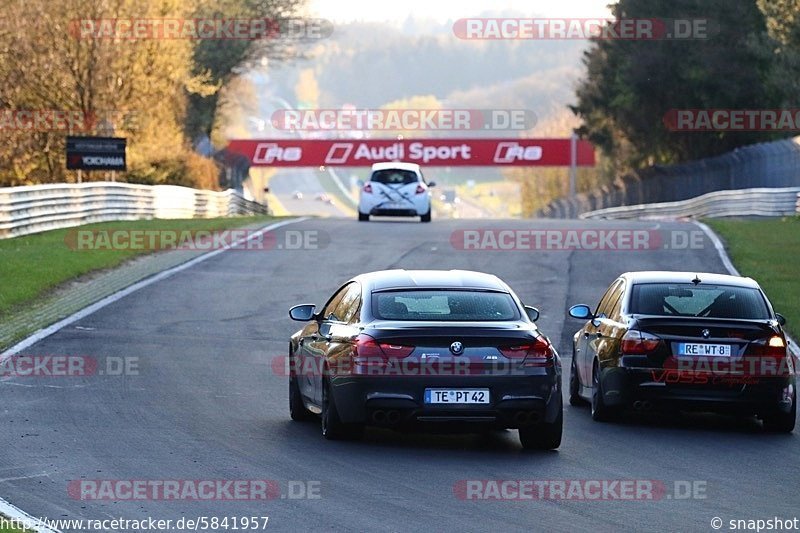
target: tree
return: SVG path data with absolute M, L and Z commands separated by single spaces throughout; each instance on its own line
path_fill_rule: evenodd
M 763 35 L 766 27 L 764 14 L 758 9 L 754 0 L 732 2 L 728 0 L 621 0 L 613 6 L 613 15 L 619 19 L 707 19 L 711 31 L 708 38 L 685 40 L 595 40 L 583 59 L 587 73 L 576 90 L 577 104 L 571 108 L 584 121 L 580 131 L 613 160 L 615 172 L 652 164 L 668 164 L 720 154 L 742 145 L 773 138 L 771 134 L 744 132 L 689 133 L 670 131 L 664 124 L 665 114 L 672 109 L 742 109 L 767 108 L 780 103 L 768 86 L 771 62 L 754 43 Z
M 253 40 L 232 39 L 222 40 L 201 40 L 197 42 L 193 52 L 193 74 L 196 80 L 203 80 L 188 87 L 188 110 L 186 130 L 191 139 L 202 134 L 211 135 L 216 110 L 221 88 L 247 67 L 264 59 L 283 60 L 299 56 L 293 42 L 283 37 L 279 31 L 265 39 Z M 194 0 L 197 4 L 193 14 L 195 18 L 265 19 L 271 24 L 280 24 L 280 21 L 295 16 L 305 0 Z
M 311 108 L 316 108 L 319 104 L 320 89 L 313 68 L 308 68 L 300 71 L 297 82 L 295 86 L 295 96 L 299 106 Z
M 128 39 L 114 33 L 114 20 L 189 20 L 202 14 L 209 17 L 231 16 L 240 18 L 267 11 L 273 18 L 288 16 L 302 0 L 226 0 L 216 3 L 209 0 L 58 0 L 9 0 L 4 4 L 0 28 L 0 111 L 11 117 L 20 110 L 77 114 L 83 119 L 69 128 L 28 128 L 0 127 L 0 186 L 65 181 L 64 147 L 66 134 L 94 135 L 101 124 L 112 124 L 116 135 L 128 137 L 128 180 L 150 183 L 176 183 L 209 186 L 214 166 L 196 159 L 186 135 L 192 124 L 203 124 L 202 131 L 211 130 L 219 91 L 246 66 L 251 54 L 268 53 L 286 46 L 280 38 L 264 41 L 154 38 Z M 193 105 L 192 97 L 201 99 L 202 105 Z
M 783 106 L 794 107 L 798 104 L 797 100 L 800 95 L 800 4 L 795 0 L 758 0 L 758 6 L 766 18 L 767 35 L 756 42 L 767 61 L 771 61 L 773 66 L 769 74 L 769 86 Z

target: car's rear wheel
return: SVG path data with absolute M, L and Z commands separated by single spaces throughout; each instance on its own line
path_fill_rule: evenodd
M 358 220 L 361 221 L 369 221 L 369 214 L 365 214 L 360 212 L 358 214 Z
M 619 412 L 606 405 L 604 398 L 602 387 L 602 383 L 600 379 L 600 368 L 596 363 L 593 368 L 592 379 L 593 384 L 592 389 L 591 414 L 594 421 L 605 422 L 613 420 Z
M 314 416 L 305 406 L 297 382 L 297 376 L 291 376 L 289 382 L 289 406 L 291 419 L 295 421 L 307 421 L 313 418 Z
M 328 381 L 323 380 L 322 401 L 321 426 L 323 437 L 329 440 L 346 440 L 360 438 L 363 434 L 364 426 L 359 424 L 346 424 L 341 421 Z
M 577 372 L 577 368 L 575 355 L 573 354 L 570 370 L 569 385 L 569 403 L 574 406 L 585 405 L 585 400 L 579 396 L 580 383 Z
M 428 212 L 422 215 L 421 216 L 421 222 L 428 223 L 426 222 L 431 222 L 432 216 L 430 207 L 428 211 Z
M 791 433 L 795 428 L 797 412 L 796 399 L 796 390 L 793 396 L 791 408 L 788 413 L 781 412 L 777 412 L 765 415 L 763 418 L 763 425 L 765 430 L 769 432 L 780 433 Z
M 519 435 L 520 441 L 524 449 L 533 450 L 550 450 L 558 448 L 561 444 L 563 431 L 563 406 L 560 405 L 559 413 L 555 421 L 551 423 L 546 422 L 532 426 L 519 428 Z

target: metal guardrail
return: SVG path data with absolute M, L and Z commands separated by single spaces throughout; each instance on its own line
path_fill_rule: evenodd
M 159 218 L 210 218 L 254 214 L 268 214 L 268 206 L 248 200 L 233 190 L 221 192 L 198 190 L 184 187 L 165 185 L 154 186 L 106 182 L 93 182 L 81 184 L 56 184 L 0 188 L 0 239 L 97 222 Z
M 674 202 L 687 200 L 717 191 L 762 188 L 800 187 L 800 136 L 792 138 L 744 146 L 722 155 L 670 166 L 657 165 L 633 171 L 617 177 L 612 183 L 588 192 L 554 200 L 537 212 L 537 216 L 547 218 L 576 218 L 583 213 L 607 208 L 638 205 L 647 202 Z
M 709 193 L 687 200 L 606 208 L 579 214 L 580 219 L 626 219 L 699 218 L 703 217 L 710 218 L 732 216 L 782 216 L 800 213 L 800 187 L 789 187 L 787 188 L 760 188 L 720 191 Z

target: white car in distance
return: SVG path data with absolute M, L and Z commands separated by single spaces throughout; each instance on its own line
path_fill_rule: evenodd
M 431 197 L 430 188 L 435 186 L 434 182 L 426 183 L 419 165 L 411 163 L 395 162 L 373 164 L 370 179 L 362 185 L 360 195 L 358 209 L 359 221 L 368 221 L 371 216 L 399 216 L 414 217 L 419 216 L 422 222 L 431 222 Z

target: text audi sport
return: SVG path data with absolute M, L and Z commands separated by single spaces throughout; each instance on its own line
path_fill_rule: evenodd
M 290 338 L 290 410 L 292 418 L 299 421 L 320 413 L 325 438 L 357 437 L 366 425 L 400 428 L 412 425 L 517 428 L 524 448 L 551 449 L 560 446 L 562 430 L 561 364 L 555 348 L 533 323 L 540 315 L 534 307 L 524 306 L 508 285 L 493 275 L 466 271 L 417 271 L 391 270 L 358 275 L 338 290 L 319 311 L 311 303 L 291 308 L 290 318 L 308 323 Z
M 657 272 L 625 273 L 611 284 L 594 311 L 585 305 L 572 306 L 570 316 L 589 320 L 574 336 L 569 392 L 572 405 L 591 400 L 593 419 L 609 419 L 628 406 L 643 411 L 655 407 L 676 407 L 681 409 L 727 411 L 756 415 L 763 420 L 765 430 L 790 433 L 794 428 L 796 415 L 796 383 L 794 359 L 788 351 L 782 316 L 774 312 L 768 299 L 757 283 L 749 278 L 705 273 Z

